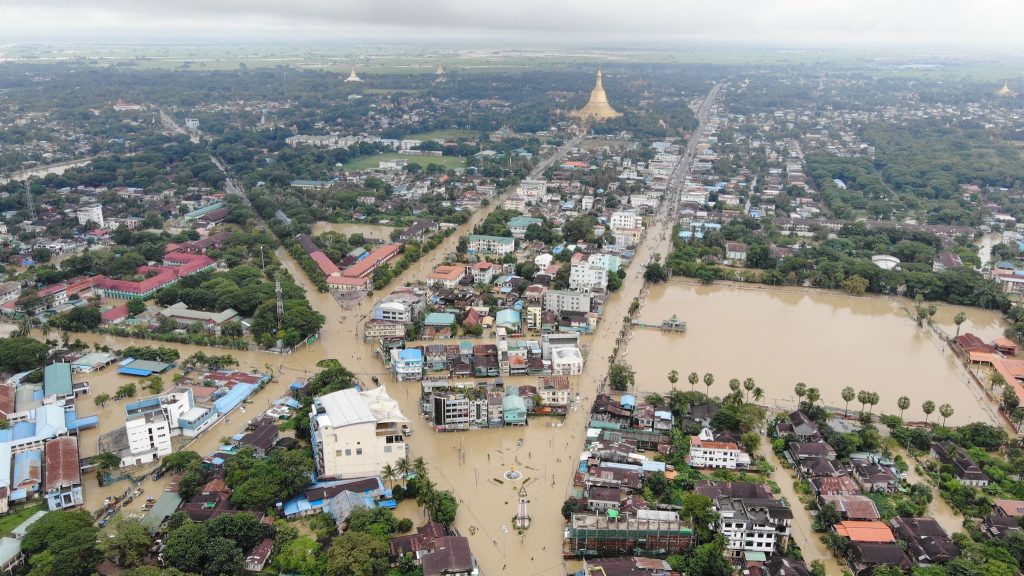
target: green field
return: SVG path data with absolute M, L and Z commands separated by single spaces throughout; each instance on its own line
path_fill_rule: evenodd
M 360 157 L 343 165 L 344 170 L 364 170 L 376 168 L 379 160 L 396 159 L 401 159 L 405 160 L 409 163 L 416 163 L 425 168 L 429 164 L 433 163 L 443 165 L 446 169 L 465 168 L 465 159 L 460 157 L 446 156 L 439 157 L 427 156 L 418 156 L 394 153 L 386 153 L 377 155 Z
M 465 138 L 470 139 L 479 137 L 480 133 L 469 130 L 451 129 L 447 129 L 415 134 L 410 134 L 402 137 L 405 139 L 432 140 L 434 139 L 455 140 L 461 138 Z
M 0 537 L 9 535 L 11 531 L 30 517 L 37 512 L 48 510 L 44 501 L 40 503 L 21 507 L 16 509 L 12 512 L 0 518 Z

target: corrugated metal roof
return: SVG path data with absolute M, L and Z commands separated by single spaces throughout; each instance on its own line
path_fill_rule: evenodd
M 44 390 L 46 395 L 68 395 L 72 394 L 72 387 L 71 364 L 62 363 L 46 365 L 44 371 Z
M 12 485 L 15 488 L 31 488 L 36 489 L 42 480 L 42 456 L 41 452 L 37 450 L 18 453 L 13 458 Z
M 70 436 L 64 436 L 52 440 L 45 445 L 46 473 L 45 491 L 69 487 L 81 483 L 80 465 L 77 438 Z

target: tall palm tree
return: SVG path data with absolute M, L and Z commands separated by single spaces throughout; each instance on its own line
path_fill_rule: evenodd
M 1020 431 L 1021 423 L 1024 422 L 1024 407 L 1018 407 L 1013 410 L 1011 418 L 1016 425 L 1016 431 L 1019 432 Z
M 851 387 L 845 387 L 842 391 L 841 395 L 846 404 L 844 410 L 844 417 L 848 417 L 848 406 L 849 402 L 855 399 L 856 395 L 855 390 Z
M 869 395 L 869 399 L 868 403 L 871 407 L 869 414 L 873 413 L 873 407 L 880 402 L 880 397 L 879 393 L 875 392 L 871 392 Z
M 410 463 L 407 457 L 403 457 L 398 459 L 395 463 L 394 467 L 396 472 L 401 479 L 404 487 L 405 483 L 406 484 L 410 470 Z
M 862 390 L 857 393 L 857 401 L 861 403 L 862 407 L 861 412 L 865 412 L 865 407 L 870 401 L 870 392 Z
M 394 488 L 394 482 L 397 477 L 397 472 L 394 466 L 390 464 L 386 464 L 381 471 L 381 477 L 385 482 L 389 482 L 392 489 Z
M 728 384 L 729 388 L 732 393 L 739 393 L 741 386 L 741 381 L 736 378 L 732 378 Z
M 960 312 L 954 316 L 954 322 L 956 326 L 956 337 L 958 337 L 960 333 L 961 325 L 966 321 L 967 317 L 964 312 Z
M 764 398 L 765 394 L 764 390 L 760 387 L 755 387 L 752 392 L 752 396 L 755 402 L 759 402 Z
M 51 333 L 52 329 L 48 322 L 44 321 L 41 325 L 40 330 L 45 341 Z
M 412 471 L 416 474 L 417 477 L 427 477 L 427 465 L 422 457 L 418 457 L 412 462 L 411 467 Z
M 668 374 L 668 381 L 670 382 L 672 390 L 676 389 L 675 388 L 675 384 L 679 381 L 679 375 L 678 371 L 673 369 Z
M 803 399 L 807 391 L 807 387 L 805 383 L 800 382 L 795 385 L 794 390 L 795 393 L 799 399 L 797 403 L 802 403 Z
M 922 405 L 922 411 L 926 414 L 926 419 L 925 423 L 927 424 L 930 414 L 934 412 L 936 408 L 936 404 L 930 400 L 926 400 Z
M 954 408 L 950 404 L 946 403 L 939 406 L 939 414 L 943 416 L 943 421 L 942 425 L 945 427 L 946 423 L 946 419 L 954 414 Z
M 807 388 L 807 400 L 809 404 L 813 406 L 821 397 L 819 389 L 815 387 Z
M 898 398 L 897 404 L 900 411 L 900 418 L 902 419 L 905 410 L 909 408 L 911 404 L 911 400 L 906 396 L 902 396 Z
M 697 372 L 691 372 L 688 377 L 688 381 L 691 385 L 691 392 L 695 391 L 694 390 L 694 386 L 701 380 Z
M 715 381 L 714 375 L 710 373 L 705 373 L 703 380 L 705 385 L 707 389 L 706 395 L 709 396 L 710 391 L 710 387 L 714 384 L 714 379 Z
M 746 392 L 746 399 L 749 400 L 749 394 L 753 391 L 756 386 L 756 384 L 753 378 L 747 377 L 743 382 L 743 387 Z

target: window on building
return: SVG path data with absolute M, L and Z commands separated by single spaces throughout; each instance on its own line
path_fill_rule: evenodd
M 356 448 L 356 454 L 357 456 L 362 455 L 363 451 L 362 448 Z
M 345 449 L 345 456 L 351 456 L 351 449 Z

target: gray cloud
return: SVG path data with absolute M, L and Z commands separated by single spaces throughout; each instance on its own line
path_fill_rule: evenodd
M 105 41 L 232 40 L 315 41 L 330 40 L 492 40 L 504 42 L 603 44 L 760 43 L 801 46 L 849 46 L 914 45 L 956 48 L 965 46 L 1022 47 L 1024 41 L 1015 29 L 1024 19 L 1024 3 L 1017 0 L 719 0 L 635 0 L 631 2 L 568 0 L 164 0 L 0 0 L 0 37 L 7 41 L 86 39 Z

